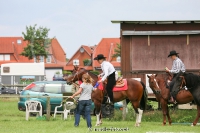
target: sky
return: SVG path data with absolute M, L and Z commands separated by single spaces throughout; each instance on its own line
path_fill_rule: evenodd
M 200 20 L 200 7 L 200 0 L 0 0 L 0 37 L 16 37 L 20 36 L 23 37 L 22 32 L 26 32 L 26 26 L 34 26 L 36 23 L 38 29 L 40 26 L 50 29 L 48 36 L 51 38 L 56 37 L 66 54 L 66 58 L 71 58 L 81 45 L 86 45 L 91 46 L 96 45 L 100 42 L 102 38 L 120 38 L 120 24 L 113 24 L 111 20 L 176 20 Z

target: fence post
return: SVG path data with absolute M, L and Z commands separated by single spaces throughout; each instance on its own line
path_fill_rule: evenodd
M 126 118 L 126 113 L 127 105 L 126 100 L 127 99 L 123 100 L 123 106 L 122 119 L 125 120 Z
M 50 103 L 50 97 L 48 95 L 47 100 L 46 107 L 47 107 L 46 120 L 49 121 L 50 119 L 51 106 Z

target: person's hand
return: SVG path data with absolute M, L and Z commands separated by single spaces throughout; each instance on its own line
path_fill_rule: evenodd
M 73 96 L 68 97 L 71 98 L 73 98 Z
M 102 76 L 99 74 L 98 77 L 99 78 Z
M 166 72 L 167 72 L 171 71 L 167 68 L 169 67 L 165 67 Z
M 103 80 L 99 80 L 98 83 L 101 83 L 102 81 Z

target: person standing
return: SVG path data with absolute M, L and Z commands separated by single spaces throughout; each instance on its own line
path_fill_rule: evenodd
M 106 90 L 111 102 L 111 104 L 114 104 L 113 95 L 113 88 L 116 84 L 116 80 L 115 76 L 117 74 L 115 73 L 116 71 L 114 67 L 110 62 L 106 61 L 106 56 L 105 58 L 103 54 L 98 54 L 97 57 L 94 58 L 95 61 L 96 59 L 101 66 L 102 71 L 103 71 L 99 76 L 103 77 L 97 82 L 100 83 L 106 80 L 107 78 L 107 81 Z
M 92 89 L 93 91 L 92 81 L 91 77 L 87 74 L 83 74 L 82 76 L 82 80 L 83 82 L 80 86 L 79 90 L 71 96 L 70 97 L 70 98 L 74 98 L 76 96 L 80 94 L 80 96 L 77 107 L 75 113 L 75 121 L 74 126 L 77 127 L 79 126 L 81 112 L 85 111 L 85 115 L 84 115 L 87 122 L 87 126 L 90 131 L 92 126 L 91 121 L 91 116 L 90 114 L 92 101 L 91 98 Z
M 175 50 L 171 50 L 168 56 L 169 58 L 170 56 L 173 61 L 172 67 L 171 70 L 166 67 L 166 69 L 165 67 L 166 72 L 172 73 L 173 75 L 172 81 L 171 81 L 169 86 L 170 90 L 171 97 L 170 101 L 173 102 L 175 102 L 175 96 L 173 96 L 172 92 L 171 92 L 175 82 L 175 79 L 177 75 L 180 71 L 185 72 L 185 66 L 183 62 L 181 60 L 178 55 L 179 53 L 178 54 Z

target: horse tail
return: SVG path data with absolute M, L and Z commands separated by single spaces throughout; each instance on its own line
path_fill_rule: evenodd
M 145 110 L 146 108 L 146 107 L 148 96 L 145 84 L 143 82 L 139 82 L 142 84 L 143 88 L 143 93 L 140 103 L 140 108 L 141 110 Z

